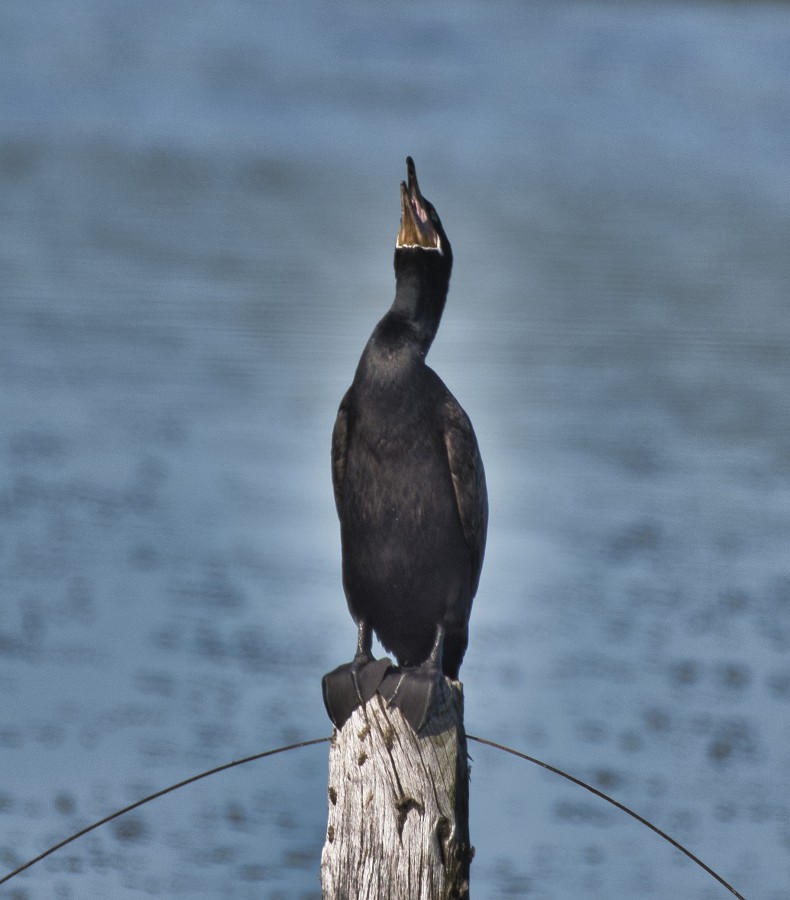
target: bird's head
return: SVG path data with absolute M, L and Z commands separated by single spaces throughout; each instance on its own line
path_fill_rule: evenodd
M 408 181 L 400 183 L 401 221 L 394 256 L 396 283 L 396 295 L 391 309 L 400 319 L 410 322 L 420 336 L 420 342 L 425 353 L 434 338 L 440 322 L 448 291 L 453 259 L 451 247 L 438 215 L 432 204 L 422 196 L 418 185 L 413 159 L 406 157 Z
M 451 259 L 452 251 L 440 219 L 433 205 L 420 192 L 414 163 L 411 157 L 407 157 L 407 180 L 400 183 L 401 207 L 401 222 L 396 244 L 396 250 L 426 251 Z

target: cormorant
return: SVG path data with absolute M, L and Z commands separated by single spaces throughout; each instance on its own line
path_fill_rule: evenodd
M 335 500 L 341 528 L 343 584 L 349 608 L 359 630 L 355 660 L 324 676 L 324 697 L 328 713 L 338 727 L 378 690 L 401 710 L 416 732 L 425 722 L 438 681 L 443 675 L 456 680 L 467 645 L 470 610 L 480 577 L 486 538 L 488 511 L 484 471 L 474 431 L 465 411 L 424 359 L 438 330 L 447 295 L 453 259 L 450 243 L 433 205 L 420 194 L 413 160 L 406 159 L 408 182 L 400 182 L 401 220 L 394 256 L 396 288 L 394 301 L 369 338 L 350 387 L 340 403 L 332 440 L 332 471 Z M 388 659 L 373 660 L 371 629 L 403 668 L 394 671 Z

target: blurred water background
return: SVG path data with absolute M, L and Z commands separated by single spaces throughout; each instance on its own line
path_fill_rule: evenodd
M 750 898 L 786 899 L 790 880 L 790 415 L 790 53 L 790 6 L 782 3 L 414 2 L 147 2 L 30 0 L 0 5 L 0 862 L 4 872 L 94 819 L 198 770 L 280 744 L 330 733 L 320 696 L 320 675 L 351 656 L 356 636 L 343 599 L 327 451 L 335 412 L 368 334 L 393 297 L 392 256 L 407 152 L 449 233 L 457 257 L 447 313 L 429 359 L 472 416 L 487 467 L 492 512 L 487 556 L 464 669 L 468 731 L 512 744 L 592 781 L 676 836 Z M 80 840 L 0 889 L 8 898 L 315 898 L 325 825 L 326 746 L 235 769 L 165 798 Z M 472 746 L 473 897 L 722 898 L 724 890 L 653 834 L 579 789 L 480 746 Z

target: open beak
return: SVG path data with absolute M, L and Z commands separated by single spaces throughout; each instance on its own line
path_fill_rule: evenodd
M 396 247 L 405 248 L 419 248 L 442 251 L 440 237 L 431 220 L 430 215 L 426 207 L 426 203 L 419 190 L 414 163 L 410 156 L 406 158 L 408 182 L 401 182 L 400 186 L 401 202 L 401 222 Z

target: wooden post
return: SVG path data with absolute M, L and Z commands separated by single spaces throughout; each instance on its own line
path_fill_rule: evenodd
M 469 842 L 468 815 L 469 772 L 463 718 L 463 685 L 446 679 L 423 728 L 417 736 L 398 710 L 389 707 L 379 694 L 352 715 L 340 731 L 335 731 L 329 757 L 329 810 L 327 836 L 322 855 L 321 877 L 324 900 L 456 900 L 469 897 L 469 866 L 474 851 Z

